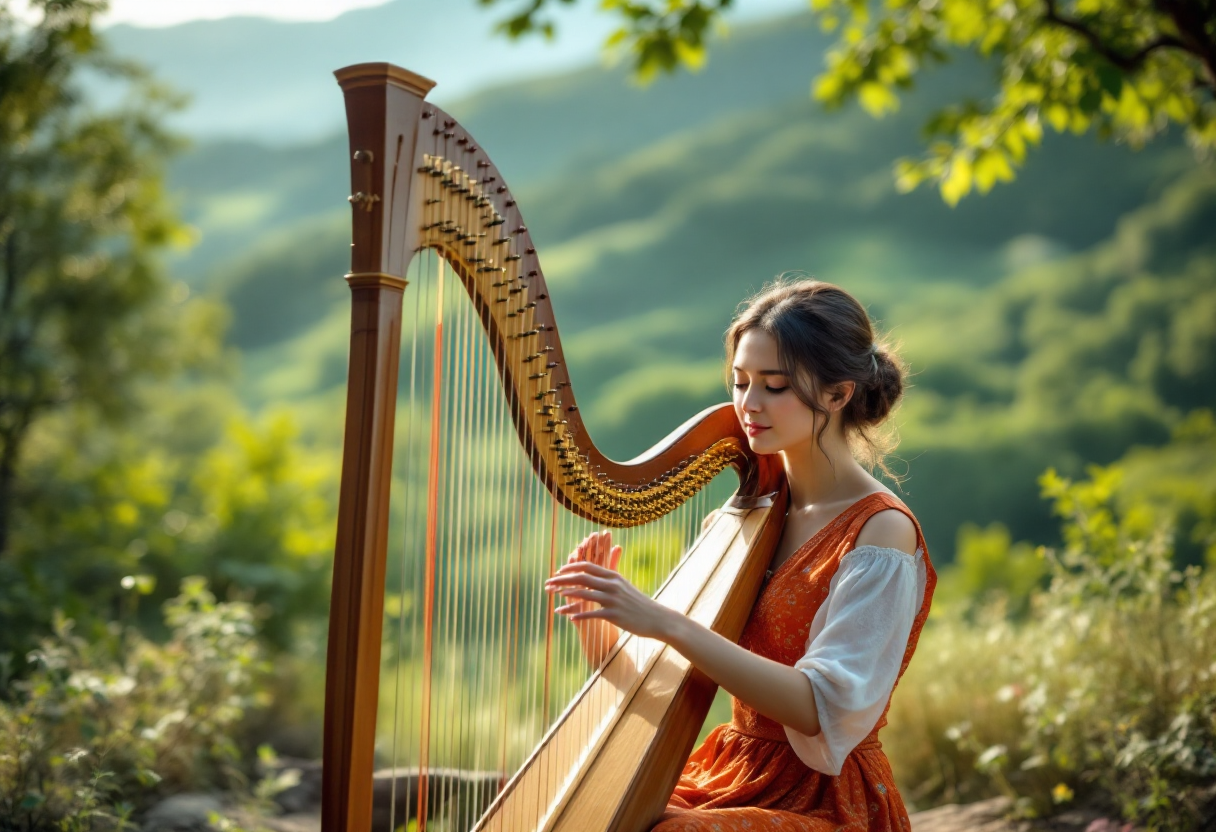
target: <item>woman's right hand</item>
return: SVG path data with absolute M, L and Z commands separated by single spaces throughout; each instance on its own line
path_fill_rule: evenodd
M 583 650 L 591 667 L 598 667 L 621 634 L 619 630 L 613 623 L 600 619 L 581 619 L 572 622 L 577 630 Z M 568 558 L 567 563 L 589 562 L 616 572 L 622 552 L 620 545 L 611 545 L 611 531 L 592 532 L 578 545 Z M 598 607 L 593 601 L 569 598 L 554 613 L 568 616 L 575 613 L 592 610 Z
M 567 559 L 567 563 L 588 562 L 617 572 L 622 549 L 619 545 L 611 545 L 611 531 L 603 531 L 590 533 L 574 550 Z M 575 599 L 567 599 L 567 604 L 555 611 L 561 614 L 571 614 L 593 609 L 597 606 L 594 602 Z

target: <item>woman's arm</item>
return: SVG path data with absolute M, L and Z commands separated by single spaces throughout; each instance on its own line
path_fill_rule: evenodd
M 809 736 L 820 731 L 811 684 L 801 671 L 752 653 L 681 614 L 658 603 L 635 588 L 616 571 L 588 560 L 571 560 L 546 582 L 546 588 L 581 602 L 594 602 L 600 605 L 598 609 L 590 609 L 584 604 L 569 604 L 556 610 L 576 622 L 602 621 L 616 631 L 617 627 L 670 644 L 720 686 L 764 715 Z M 612 551 L 610 531 L 593 535 L 596 554 L 606 545 Z
M 808 676 L 800 669 L 776 662 L 751 652 L 677 612 L 661 605 L 635 588 L 613 568 L 620 556 L 620 547 L 612 547 L 610 531 L 591 535 L 585 542 L 587 556 L 577 561 L 574 557 L 546 582 L 546 589 L 576 601 L 557 609 L 578 625 L 585 651 L 594 646 L 583 634 L 584 622 L 601 621 L 614 635 L 603 648 L 604 652 L 615 643 L 618 628 L 669 643 L 716 683 L 760 713 L 810 738 L 820 733 L 821 729 L 813 688 Z M 900 512 L 891 510 L 876 513 L 862 528 L 857 544 L 897 549 L 909 554 L 916 548 L 916 530 L 910 520 Z M 596 610 L 581 602 L 593 602 L 599 605 Z M 614 553 L 605 561 L 605 553 Z

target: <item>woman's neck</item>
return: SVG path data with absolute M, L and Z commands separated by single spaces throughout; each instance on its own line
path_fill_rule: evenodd
M 855 498 L 860 491 L 868 491 L 872 485 L 871 479 L 856 461 L 842 436 L 825 431 L 821 442 L 811 441 L 780 451 L 790 493 L 790 509 L 806 509 L 819 504 Z

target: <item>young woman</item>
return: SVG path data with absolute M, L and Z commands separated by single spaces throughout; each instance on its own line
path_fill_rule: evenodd
M 874 431 L 887 417 L 903 391 L 903 370 L 897 358 L 877 344 L 866 310 L 842 288 L 815 280 L 777 283 L 750 300 L 725 334 L 735 410 L 756 454 L 780 454 L 791 497 L 783 533 L 764 584 L 738 645 L 650 599 L 615 571 L 621 553 L 608 532 L 590 535 L 545 586 L 568 600 L 558 611 L 577 623 L 593 662 L 621 629 L 670 644 L 733 696 L 733 720 L 715 729 L 689 759 L 657 831 L 812 830 L 884 832 L 910 829 L 909 819 L 878 739 L 892 690 L 910 660 L 930 606 L 936 577 L 919 527 L 908 508 L 866 470 L 883 466 L 881 443 Z

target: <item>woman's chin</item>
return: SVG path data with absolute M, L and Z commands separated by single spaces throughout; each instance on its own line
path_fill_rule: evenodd
M 770 431 L 765 431 L 756 436 L 748 435 L 749 446 L 753 452 L 759 455 L 764 455 L 776 453 L 780 450 L 780 446 L 773 438 L 768 435 Z

